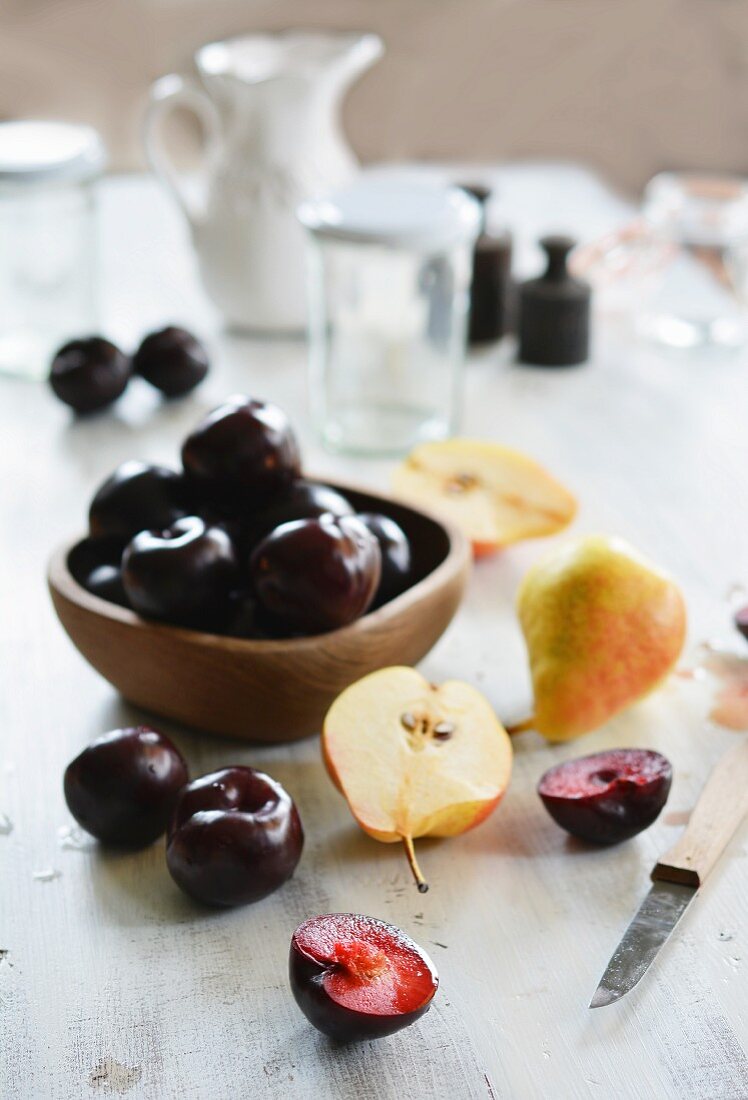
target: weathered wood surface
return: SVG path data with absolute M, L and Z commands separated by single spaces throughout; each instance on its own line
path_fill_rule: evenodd
M 745 826 L 735 837 L 647 979 L 618 1005 L 591 1013 L 586 1006 L 609 956 L 643 895 L 654 860 L 672 844 L 712 765 L 737 736 L 710 726 L 705 685 L 678 680 L 583 742 L 552 748 L 531 732 L 518 739 L 513 779 L 505 802 L 483 827 L 459 839 L 421 844 L 421 860 L 433 887 L 426 897 L 416 893 L 400 850 L 363 837 L 322 770 L 317 741 L 259 749 L 166 727 L 187 753 L 194 774 L 227 762 L 258 764 L 274 773 L 298 799 L 308 842 L 298 873 L 286 888 L 258 906 L 224 914 L 199 911 L 180 895 L 165 871 L 161 844 L 139 855 L 108 855 L 72 835 L 60 785 L 64 765 L 90 738 L 116 725 L 143 719 L 80 659 L 55 620 L 43 578 L 48 553 L 82 526 L 89 495 L 108 470 L 128 456 L 174 462 L 179 438 L 203 411 L 231 391 L 246 390 L 281 402 L 301 428 L 311 468 L 386 488 L 388 464 L 338 461 L 315 450 L 305 418 L 303 350 L 294 344 L 215 341 L 217 367 L 202 392 L 165 407 L 135 385 L 115 414 L 75 424 L 41 387 L 0 381 L 0 678 L 0 901 L 0 1096 L 46 1100 L 117 1095 L 154 1100 L 225 1097 L 384 1100 L 577 1097 L 743 1100 L 748 1093 L 746 994 L 748 885 Z M 731 638 L 727 590 L 748 577 L 747 409 L 748 362 L 739 358 L 689 361 L 634 349 L 610 334 L 588 367 L 559 373 L 518 369 L 495 351 L 482 355 L 470 366 L 464 430 L 528 450 L 580 494 L 579 530 L 616 531 L 641 547 L 681 579 L 690 607 L 690 648 L 707 637 Z M 308 1026 L 290 997 L 284 972 L 290 932 L 303 917 L 329 910 L 359 910 L 399 923 L 432 953 L 443 982 L 433 1009 L 418 1025 L 386 1041 L 349 1050 L 335 1048 Z M 212 319 L 196 290 L 184 239 L 168 204 L 143 180 L 110 183 L 105 204 L 106 323 L 113 336 L 127 341 L 172 317 L 208 329 Z M 533 789 L 544 768 L 571 755 L 626 744 L 658 748 L 673 760 L 675 779 L 669 805 L 652 829 L 618 849 L 590 851 L 568 840 L 546 815 Z M 482 688 L 505 719 L 519 718 L 527 706 L 529 681 L 512 603 L 520 575 L 545 547 L 536 542 L 477 567 L 464 606 L 423 667 L 431 678 L 463 677 Z M 618 215 L 620 206 L 583 175 L 549 168 L 501 173 L 510 212 L 528 232 L 554 227 L 597 233 Z

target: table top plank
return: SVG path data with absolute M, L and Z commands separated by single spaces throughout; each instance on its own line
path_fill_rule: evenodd
M 221 336 L 197 286 L 184 230 L 165 198 L 145 179 L 109 181 L 103 209 L 106 326 L 115 338 L 132 343 L 148 326 L 181 319 L 210 334 L 217 365 L 205 387 L 184 401 L 164 406 L 136 385 L 111 415 L 74 423 L 40 386 L 0 379 L 0 522 L 0 810 L 13 825 L 0 839 L 0 1096 L 56 1100 L 110 1094 L 139 1098 L 246 1096 L 414 1100 L 421 1097 L 637 1097 L 642 1095 L 709 1100 L 746 1096 L 746 828 L 742 828 L 644 983 L 618 1005 L 591 1013 L 587 1007 L 598 978 L 645 890 L 650 866 L 671 843 L 715 761 L 736 735 L 709 724 L 707 685 L 673 678 L 663 689 L 586 739 L 553 748 L 532 732 L 517 739 L 513 779 L 505 801 L 481 828 L 453 840 L 421 842 L 420 857 L 432 891 L 417 895 L 398 846 L 380 845 L 361 834 L 322 769 L 316 738 L 293 746 L 256 747 L 210 738 L 161 722 L 183 747 L 194 775 L 233 761 L 266 767 L 297 797 L 308 840 L 298 872 L 284 889 L 255 907 L 222 914 L 199 910 L 179 893 L 166 872 L 160 843 L 142 854 L 111 855 L 88 843 L 72 848 L 60 781 L 65 764 L 86 742 L 108 728 L 144 719 L 81 661 L 55 620 L 44 585 L 45 560 L 54 545 L 83 528 L 88 498 L 105 474 L 126 457 L 175 462 L 179 440 L 206 409 L 237 389 L 279 401 L 299 426 L 309 468 L 386 488 L 390 463 L 339 459 L 319 451 L 307 423 L 303 346 L 290 341 L 250 341 Z M 533 371 L 513 365 L 505 348 L 476 355 L 467 371 L 465 431 L 526 449 L 579 493 L 581 508 L 575 529 L 622 534 L 674 573 L 685 589 L 690 615 L 689 653 L 705 638 L 731 639 L 728 588 L 748 578 L 747 433 L 743 424 L 748 385 L 745 359 L 683 360 L 638 348 L 612 328 L 599 333 L 593 362 L 575 371 Z M 306 916 L 337 909 L 367 912 L 401 925 L 430 952 L 442 976 L 439 998 L 421 1023 L 379 1044 L 338 1049 L 308 1026 L 290 997 L 285 972 L 290 931 Z M 667 809 L 651 829 L 619 848 L 591 851 L 571 841 L 548 819 L 533 789 L 544 769 L 559 760 L 619 744 L 655 747 L 672 759 L 676 776 Z M 463 608 L 423 666 L 430 678 L 463 677 L 482 689 L 506 721 L 520 717 L 529 705 L 529 677 L 513 604 L 518 580 L 546 545 L 531 542 L 477 566 Z M 558 227 L 585 235 L 601 232 L 625 214 L 625 205 L 577 168 L 531 166 L 496 170 L 529 263 L 531 236 L 545 228 L 550 194 Z

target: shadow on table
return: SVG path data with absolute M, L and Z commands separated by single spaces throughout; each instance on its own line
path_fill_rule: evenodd
M 99 846 L 91 866 L 91 881 L 94 894 L 107 919 L 115 924 L 139 926 L 151 922 L 169 922 L 182 923 L 194 918 L 194 906 L 179 891 L 171 879 L 166 866 L 163 838 L 146 849 L 137 851 L 120 851 Z
M 189 728 L 130 703 L 112 689 L 112 694 L 102 708 L 99 723 L 102 730 L 144 725 L 155 729 L 172 739 L 188 761 L 190 776 L 195 777 L 213 769 L 235 763 L 252 763 L 245 757 L 255 746 L 232 739 L 210 734 Z
M 131 441 L 136 452 L 138 448 L 138 439 L 145 430 L 158 426 L 159 434 L 166 438 L 177 432 L 173 465 L 179 465 L 179 448 L 182 434 L 200 420 L 217 402 L 197 391 L 175 401 L 166 400 L 140 379 L 135 378 L 130 381 L 127 392 L 114 404 L 96 412 L 78 416 L 71 410 L 68 420 L 62 424 L 58 439 L 67 457 L 71 456 L 80 462 L 85 471 L 89 471 L 97 452 L 105 456 L 117 451 L 114 443 Z M 141 457 L 134 452 L 130 457 Z M 102 471 L 102 480 L 107 472 Z
M 463 1100 L 484 1099 L 494 1093 L 486 1086 L 487 1077 L 461 1015 L 442 995 L 437 994 L 437 999 L 423 1018 L 410 1027 L 385 1038 L 346 1044 L 330 1039 L 303 1022 L 287 1034 L 268 1060 L 269 1068 L 276 1070 L 286 1095 L 291 1098 L 310 1096 L 307 1090 L 311 1081 L 325 1081 L 325 1096 L 335 1100 L 356 1096 L 454 1096 Z M 307 1067 L 304 1074 L 297 1073 L 300 1065 Z

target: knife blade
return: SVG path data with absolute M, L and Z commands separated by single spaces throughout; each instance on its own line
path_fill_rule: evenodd
M 666 882 L 656 882 L 652 886 L 611 958 L 590 1004 L 590 1008 L 601 1007 L 613 1003 L 629 991 L 640 981 L 697 892 L 693 886 Z
M 611 958 L 589 1006 L 594 1009 L 614 1003 L 635 987 L 647 971 L 748 811 L 748 738 L 744 738 L 722 757 L 712 772 L 695 806 L 683 835 L 654 868 L 651 876 L 653 884 Z

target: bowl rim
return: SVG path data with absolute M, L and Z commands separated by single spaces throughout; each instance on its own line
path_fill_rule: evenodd
M 447 535 L 448 549 L 443 560 L 422 579 L 393 599 L 349 624 L 329 632 L 303 637 L 283 639 L 248 639 L 195 630 L 141 617 L 135 612 L 93 594 L 76 581 L 68 567 L 68 557 L 72 549 L 87 537 L 85 533 L 73 539 L 65 540 L 54 549 L 48 561 L 47 580 L 50 591 L 61 596 L 78 607 L 100 618 L 108 619 L 133 629 L 145 629 L 193 644 L 197 644 L 220 651 L 244 654 L 294 651 L 300 653 L 337 640 L 345 641 L 367 633 L 372 626 L 383 626 L 419 602 L 424 595 L 437 588 L 452 575 L 470 568 L 472 557 L 466 536 L 455 526 L 427 511 L 415 507 L 407 502 L 377 493 L 369 487 L 328 480 L 324 483 L 336 489 L 362 494 L 384 503 L 392 503 L 434 523 Z

